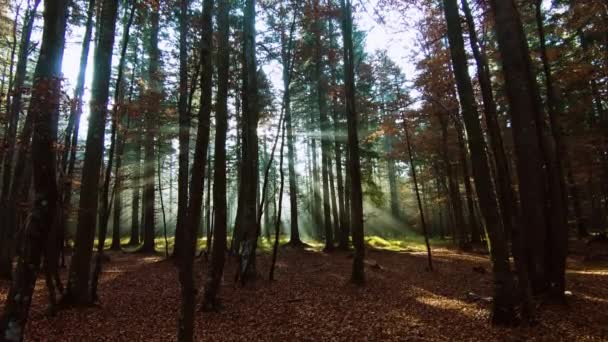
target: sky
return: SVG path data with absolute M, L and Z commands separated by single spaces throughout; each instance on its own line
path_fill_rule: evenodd
M 415 31 L 405 23 L 416 19 L 416 12 L 404 14 L 385 9 L 376 9 L 376 0 L 367 0 L 363 6 L 363 1 L 355 2 L 355 22 L 359 29 L 367 33 L 365 44 L 366 52 L 371 54 L 380 49 L 386 49 L 390 58 L 401 67 L 408 79 L 412 79 L 415 74 L 415 67 L 411 60 L 412 54 L 415 49 Z M 71 96 L 77 80 L 82 41 L 84 33 L 84 28 L 72 28 L 66 42 L 63 63 L 63 71 L 66 82 L 67 93 Z M 80 135 L 83 139 L 86 135 L 86 127 L 88 127 L 88 101 L 90 97 L 90 86 L 93 75 L 93 56 L 94 48 L 92 47 L 89 56 L 89 67 L 86 74 L 86 85 L 84 100 L 84 111 L 81 124 Z M 276 90 L 281 91 L 282 87 L 280 66 L 276 62 L 263 66 Z M 381 24 L 377 19 L 376 11 L 382 11 L 384 20 Z M 117 35 L 115 47 L 119 44 L 119 35 Z M 118 61 L 116 56 L 113 65 L 117 65 Z

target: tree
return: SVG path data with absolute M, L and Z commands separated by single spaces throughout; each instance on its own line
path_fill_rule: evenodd
M 255 252 L 257 247 L 257 242 L 259 231 L 259 223 L 257 219 L 257 215 L 258 169 L 258 140 L 257 129 L 259 117 L 259 109 L 256 50 L 255 45 L 256 40 L 255 19 L 255 0 L 246 0 L 244 13 L 243 34 L 243 86 L 242 99 L 243 111 L 242 154 L 241 177 L 247 181 L 240 181 L 239 198 L 239 206 L 235 231 L 237 241 L 236 245 L 238 251 L 242 242 L 240 278 L 243 282 L 252 275 L 256 274 Z
M 229 42 L 229 34 L 230 24 L 229 20 L 230 6 L 230 0 L 219 0 L 217 16 L 218 28 L 218 49 L 216 62 L 218 77 L 218 87 L 216 101 L 216 114 L 215 153 L 213 191 L 214 215 L 214 229 L 211 260 L 211 265 L 208 272 L 203 299 L 203 309 L 208 310 L 218 310 L 220 306 L 218 296 L 223 273 L 227 243 L 227 207 L 226 192 L 227 188 L 226 169 L 226 140 L 228 125 L 228 109 L 227 102 L 228 96 L 230 59 Z
M 533 70 L 527 42 L 517 7 L 512 1 L 501 2 L 491 1 L 492 11 L 496 23 L 495 28 L 499 49 L 503 57 L 502 64 L 513 127 L 512 131 L 515 144 L 516 163 L 519 180 L 519 190 L 523 225 L 522 234 L 526 234 L 524 239 L 525 243 L 522 247 L 529 272 L 533 291 L 539 293 L 546 291 L 550 282 L 557 290 L 563 286 L 565 260 L 562 255 L 565 241 L 555 244 L 560 249 L 551 251 L 552 246 L 547 246 L 547 233 L 551 234 L 551 224 L 556 224 L 548 220 L 546 208 L 547 199 L 545 177 L 550 178 L 549 185 L 555 191 L 559 191 L 553 167 L 547 164 L 547 158 L 554 158 L 547 149 L 543 128 L 544 116 L 540 103 L 540 94 Z M 561 200 L 553 195 L 549 197 L 557 207 L 552 208 L 565 210 L 559 206 Z M 556 231 L 554 237 L 561 241 L 560 227 L 553 227 Z M 557 296 L 563 297 L 563 292 Z M 547 255 L 554 257 L 547 259 Z
M 342 22 L 342 26 L 344 46 L 344 61 L 346 78 L 345 85 L 345 92 L 346 114 L 348 129 L 348 174 L 350 177 L 351 192 L 350 197 L 350 222 L 351 226 L 353 243 L 355 250 L 351 280 L 356 284 L 361 284 L 365 282 L 364 267 L 364 238 L 363 215 L 363 203 L 361 183 L 361 174 L 358 132 L 358 116 L 355 106 L 356 100 L 354 74 L 354 53 L 352 41 L 352 6 L 350 0 L 341 0 Z
M 56 157 L 54 148 L 57 138 L 58 115 L 61 96 L 61 67 L 64 49 L 68 1 L 62 0 L 55 1 L 45 0 L 44 25 L 41 51 L 35 71 L 34 86 L 32 96 L 31 109 L 36 129 L 32 143 L 32 157 L 36 167 L 33 174 L 35 199 L 31 219 L 25 235 L 26 248 L 20 251 L 15 275 L 3 313 L 0 319 L 0 341 L 22 341 L 32 298 L 42 258 L 47 254 L 54 243 L 53 235 L 56 231 L 56 215 L 58 207 L 58 194 L 55 170 Z
M 8 102 L 11 109 L 7 112 L 8 116 L 8 129 L 4 138 L 7 151 L 4 156 L 3 171 L 3 178 L 0 214 L 5 224 L 0 230 L 0 278 L 10 279 L 12 268 L 12 256 L 11 237 L 14 233 L 14 228 L 16 209 L 15 197 L 11 195 L 11 178 L 16 179 L 20 179 L 12 171 L 14 155 L 17 145 L 16 146 L 17 129 L 22 103 L 22 96 L 25 90 L 24 86 L 30 47 L 31 35 L 36 13 L 40 0 L 35 0 L 34 4 L 28 9 L 24 18 L 24 23 L 21 34 L 21 39 L 15 75 L 13 83 L 12 93 L 13 93 L 12 101 Z M 28 145 L 30 141 L 22 141 L 21 144 Z M 19 168 L 14 170 L 19 173 Z M 22 149 L 20 154 L 24 154 Z
M 514 280 L 511 274 L 508 249 L 500 219 L 498 205 L 494 194 L 484 140 L 478 116 L 472 84 L 468 71 L 467 61 L 458 11 L 458 5 L 456 0 L 444 0 L 443 2 L 454 75 L 456 80 L 458 93 L 468 137 L 468 144 L 471 154 L 473 176 L 481 208 L 485 221 L 485 227 L 488 237 L 489 249 L 492 254 L 494 283 L 494 299 L 492 311 L 492 320 L 493 324 L 506 325 L 512 324 L 515 320 L 512 295 Z
M 155 153 L 156 121 L 159 117 L 162 94 L 162 72 L 160 69 L 160 51 L 158 46 L 160 19 L 160 4 L 157 2 L 151 2 L 148 13 L 150 22 L 150 28 L 148 37 L 147 48 L 149 57 L 147 78 L 149 83 L 149 88 L 145 98 L 145 103 L 144 126 L 145 134 L 143 147 L 144 151 L 144 155 L 143 194 L 142 201 L 144 212 L 142 225 L 144 234 L 144 240 L 140 252 L 149 253 L 155 252 L 155 205 Z
M 202 67 L 201 90 L 201 104 L 199 110 L 197 137 L 192 168 L 192 180 L 189 191 L 190 195 L 188 207 L 187 225 L 182 233 L 183 239 L 178 254 L 180 258 L 180 282 L 182 289 L 182 304 L 178 336 L 179 340 L 188 341 L 193 340 L 195 293 L 193 269 L 194 256 L 196 245 L 196 232 L 200 223 L 203 200 L 205 166 L 207 158 L 207 150 L 209 142 L 210 121 L 212 97 L 213 62 L 211 53 L 213 48 L 213 35 L 212 16 L 214 4 L 214 0 L 205 0 L 203 8 L 203 34 L 201 44 L 201 59 Z
M 90 107 L 90 114 L 82 176 L 82 183 L 74 253 L 70 267 L 67 291 L 63 298 L 64 302 L 77 305 L 88 305 L 92 300 L 90 290 L 90 268 L 94 239 L 98 201 L 97 189 L 99 182 L 103 154 L 104 136 L 110 85 L 112 56 L 118 7 L 118 0 L 108 0 L 103 2 L 100 20 L 101 26 L 98 36 L 99 40 L 96 46 L 94 59 L 95 69 L 92 85 L 92 95 Z

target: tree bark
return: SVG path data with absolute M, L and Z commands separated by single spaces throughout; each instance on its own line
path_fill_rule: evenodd
M 348 129 L 348 144 L 349 158 L 348 162 L 350 179 L 351 193 L 350 213 L 351 219 L 353 244 L 355 248 L 351 281 L 356 284 L 363 284 L 365 280 L 364 267 L 364 257 L 365 253 L 364 238 L 363 205 L 363 196 L 361 184 L 361 170 L 358 131 L 358 117 L 356 109 L 356 101 L 354 71 L 354 59 L 352 17 L 352 6 L 350 0 L 341 0 L 342 27 L 344 44 L 345 80 L 345 93 L 346 113 Z
M 327 89 L 326 80 L 323 75 L 324 71 L 323 59 L 324 49 L 322 40 L 323 30 L 323 20 L 319 0 L 313 1 L 313 9 L 316 20 L 313 28 L 315 43 L 315 77 L 317 96 L 317 103 L 319 111 L 320 127 L 321 157 L 322 191 L 323 221 L 322 220 L 325 237 L 325 251 L 332 251 L 334 247 L 330 200 L 329 179 L 328 173 L 331 171 L 329 167 L 329 140 L 326 135 L 329 133 L 329 124 L 327 102 Z
M 56 227 L 58 204 L 58 193 L 56 181 L 56 159 L 54 147 L 57 141 L 57 131 L 61 93 L 61 68 L 64 47 L 68 4 L 67 0 L 45 0 L 44 23 L 41 51 L 34 75 L 34 84 L 30 109 L 36 126 L 36 132 L 33 137 L 32 148 L 33 163 L 37 166 L 33 172 L 35 200 L 30 223 L 24 235 L 25 247 L 20 252 L 17 268 L 0 321 L 0 341 L 22 341 L 42 257 L 48 257 L 49 247 L 54 244 L 53 231 Z
M 144 141 L 144 153 L 143 198 L 144 219 L 142 224 L 144 236 L 143 245 L 140 251 L 144 253 L 155 253 L 155 247 L 156 228 L 155 223 L 155 167 L 156 163 L 155 152 L 155 139 L 157 134 L 156 123 L 159 117 L 162 93 L 162 77 L 160 68 L 160 53 L 158 45 L 160 12 L 159 3 L 151 3 L 149 10 L 149 18 L 151 25 L 148 39 L 148 53 L 149 57 L 148 74 L 149 89 L 148 89 L 145 100 L 146 101 L 144 119 L 145 132 Z
M 118 7 L 118 0 L 109 0 L 104 2 L 100 19 L 102 29 L 99 33 L 99 41 L 95 50 L 95 63 L 96 70 L 92 84 L 92 95 L 90 107 L 89 126 L 82 175 L 82 183 L 74 252 L 70 268 L 67 292 L 63 300 L 69 303 L 77 305 L 88 305 L 92 300 L 89 290 L 90 267 L 96 224 L 96 216 L 98 204 L 98 187 L 103 156 L 104 135 L 110 84 L 112 55 Z
M 471 153 L 472 169 L 477 192 L 485 222 L 485 226 L 491 253 L 494 282 L 494 298 L 492 312 L 492 323 L 500 325 L 509 325 L 515 321 L 514 305 L 512 295 L 514 282 L 509 261 L 509 254 L 496 200 L 494 194 L 486 150 L 478 114 L 472 85 L 468 70 L 467 60 L 458 10 L 457 0 L 444 0 L 443 2 L 452 62 L 468 138 L 468 143 Z
M 255 263 L 259 224 L 257 216 L 258 170 L 258 139 L 257 130 L 259 115 L 259 107 L 257 77 L 256 45 L 255 14 L 256 0 L 246 0 L 245 7 L 243 33 L 244 37 L 243 50 L 243 96 L 242 100 L 243 108 L 243 132 L 242 139 L 243 149 L 241 178 L 248 181 L 241 181 L 240 195 L 242 199 L 243 213 L 241 217 L 242 232 L 237 232 L 240 236 L 239 240 L 244 243 L 242 247 L 240 276 L 242 281 L 257 273 Z
M 428 270 L 433 272 L 432 254 L 428 236 L 428 230 L 425 218 L 424 210 L 419 188 L 416 167 L 413 156 L 413 149 L 411 145 L 411 141 L 408 127 L 406 119 L 404 114 L 403 119 L 404 131 L 406 139 L 407 151 L 408 149 L 409 162 L 412 174 L 412 179 L 414 183 L 414 188 L 416 195 L 417 202 L 420 215 L 421 223 L 427 251 Z
M 218 49 L 216 62 L 218 75 L 218 85 L 216 101 L 216 122 L 214 176 L 213 189 L 214 217 L 214 228 L 211 261 L 207 277 L 203 299 L 203 309 L 208 310 L 218 310 L 220 306 L 219 293 L 224 267 L 227 244 L 227 235 L 226 164 L 226 139 L 228 127 L 228 109 L 227 105 L 229 81 L 230 53 L 229 31 L 230 27 L 229 17 L 231 0 L 219 0 L 217 17 L 218 27 Z

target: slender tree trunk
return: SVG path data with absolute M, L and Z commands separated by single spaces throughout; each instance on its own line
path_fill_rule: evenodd
M 178 102 L 179 120 L 179 139 L 178 203 L 177 216 L 175 232 L 175 240 L 174 255 L 177 255 L 183 240 L 183 232 L 185 228 L 187 220 L 189 164 L 190 127 L 191 123 L 190 114 L 192 100 L 198 79 L 199 73 L 202 66 L 202 57 L 198 65 L 194 76 L 190 81 L 192 91 L 188 95 L 188 43 L 187 39 L 188 33 L 188 14 L 189 0 L 180 0 L 180 31 L 179 54 L 180 62 L 179 73 L 180 77 L 179 84 L 179 98 Z
M 226 139 L 228 127 L 228 109 L 227 105 L 230 59 L 229 52 L 230 46 L 229 37 L 230 21 L 229 23 L 230 0 L 219 0 L 217 16 L 218 30 L 218 48 L 216 61 L 218 77 L 218 85 L 216 101 L 216 121 L 214 174 L 213 191 L 214 215 L 214 229 L 211 262 L 208 273 L 203 299 L 203 309 L 208 310 L 219 310 L 219 293 L 224 267 L 227 244 L 227 215 L 226 186 Z
M 68 286 L 64 301 L 78 305 L 88 305 L 92 300 L 89 290 L 90 267 L 96 224 L 96 215 L 99 199 L 97 194 L 103 155 L 104 135 L 110 84 L 112 55 L 118 7 L 118 0 L 109 0 L 104 2 L 100 19 L 102 29 L 99 33 L 99 41 L 95 50 L 95 60 L 96 72 L 93 79 L 91 105 L 83 170 L 79 212 L 75 242 L 75 248 L 70 268 Z
M 327 81 L 324 76 L 324 68 L 323 59 L 324 53 L 323 40 L 324 27 L 319 0 L 313 1 L 313 9 L 316 20 L 313 28 L 315 43 L 314 55 L 315 71 L 315 77 L 317 96 L 317 103 L 319 111 L 321 153 L 321 164 L 322 198 L 323 214 L 323 220 L 318 223 L 323 223 L 323 229 L 325 237 L 325 251 L 331 251 L 334 249 L 333 240 L 333 233 L 331 215 L 329 181 L 328 173 L 330 172 L 329 163 L 329 147 L 330 141 L 327 137 L 329 130 L 329 124 L 327 102 Z
M 140 225 L 143 221 L 140 221 L 141 211 L 140 207 L 141 197 L 140 198 L 141 190 L 141 157 L 142 151 L 141 147 L 142 139 L 142 124 L 141 120 L 137 120 L 133 138 L 134 142 L 133 146 L 134 154 L 132 165 L 133 169 L 133 173 L 131 177 L 132 196 L 131 229 L 130 239 L 128 244 L 132 246 L 136 246 L 140 244 Z
M 16 207 L 15 198 L 11 198 L 11 178 L 14 185 L 20 176 L 16 167 L 13 174 L 14 157 L 17 146 L 17 129 L 22 103 L 22 97 L 27 67 L 31 34 L 35 16 L 40 0 L 35 0 L 33 6 L 28 9 L 24 18 L 24 22 L 21 34 L 21 39 L 14 81 L 12 77 L 12 66 L 16 45 L 10 50 L 11 62 L 9 80 L 9 96 L 7 100 L 7 129 L 3 138 L 4 142 L 2 150 L 6 153 L 0 153 L 0 160 L 4 159 L 2 177 L 2 196 L 0 200 L 0 218 L 4 223 L 0 229 L 0 279 L 10 279 L 12 271 L 12 261 L 14 240 Z M 21 151 L 18 157 L 23 158 L 22 154 L 29 144 L 29 139 L 21 141 Z M 12 101 L 8 100 L 12 93 Z M 18 17 L 18 10 L 16 16 Z
M 341 0 L 342 22 L 342 26 L 344 45 L 345 73 L 346 75 L 345 90 L 346 113 L 348 129 L 348 145 L 349 157 L 348 161 L 350 180 L 350 186 L 352 190 L 351 197 L 350 214 L 351 218 L 353 243 L 355 250 L 353 261 L 353 267 L 351 281 L 357 284 L 361 284 L 365 282 L 364 269 L 364 257 L 365 253 L 364 238 L 363 207 L 363 196 L 361 184 L 361 173 L 359 143 L 358 132 L 358 117 L 356 109 L 356 100 L 354 74 L 354 58 L 352 20 L 352 10 L 350 0 Z
M 498 197 L 502 216 L 502 222 L 507 236 L 513 235 L 513 229 L 521 229 L 515 226 L 516 222 L 516 212 L 515 203 L 508 161 L 503 143 L 503 139 L 497 119 L 498 113 L 490 78 L 487 58 L 480 50 L 475 27 L 475 23 L 467 0 L 461 0 L 462 6 L 464 11 L 468 29 L 470 43 L 476 63 L 478 73 L 478 79 L 482 95 L 488 135 L 492 152 L 496 166 L 496 182 Z
M 548 157 L 550 177 L 549 191 L 551 210 L 550 221 L 551 225 L 547 234 L 548 243 L 546 264 L 550 294 L 556 299 L 563 302 L 565 289 L 565 272 L 568 243 L 568 235 L 567 216 L 568 208 L 564 169 L 561 158 L 567 155 L 567 150 L 562 138 L 563 130 L 560 122 L 563 112 L 561 97 L 554 82 L 550 64 L 548 59 L 542 9 L 542 1 L 537 0 L 535 4 L 537 29 L 540 43 L 540 53 L 544 71 L 548 110 L 550 125 L 555 148 L 545 148 L 545 153 Z
M 455 119 L 455 123 L 459 148 L 460 161 L 462 168 L 463 181 L 465 188 L 470 229 L 471 231 L 471 241 L 473 244 L 477 244 L 481 243 L 481 234 L 480 227 L 475 210 L 474 194 L 470 178 L 470 173 L 468 165 L 468 159 L 466 146 L 462 124 L 459 119 Z
M 148 39 L 148 51 L 149 59 L 148 72 L 149 88 L 146 97 L 144 121 L 145 128 L 144 147 L 143 205 L 144 211 L 143 229 L 144 237 L 141 252 L 148 253 L 155 253 L 155 239 L 156 235 L 155 216 L 155 141 L 157 134 L 157 121 L 159 117 L 162 94 L 162 77 L 160 68 L 160 53 L 158 45 L 159 35 L 159 3 L 152 3 L 149 12 L 151 26 Z
M 259 226 L 257 215 L 258 171 L 258 139 L 257 130 L 259 115 L 259 107 L 257 77 L 256 45 L 255 14 L 256 0 L 246 0 L 245 7 L 243 33 L 244 37 L 243 54 L 243 139 L 242 178 L 249 181 L 241 181 L 241 191 L 243 210 L 241 239 L 244 243 L 241 254 L 241 271 L 240 277 L 243 282 L 252 275 L 257 274 L 255 261 Z
M 2 191 L 2 200 L 6 201 L 8 197 L 12 172 L 13 159 L 16 141 L 17 129 L 22 103 L 22 97 L 27 68 L 31 35 L 36 13 L 40 0 L 36 0 L 27 11 L 24 18 L 24 22 L 21 34 L 21 38 L 14 80 L 12 82 L 12 88 L 9 88 L 13 99 L 9 102 L 10 106 L 8 114 L 9 118 L 8 123 L 8 131 L 5 137 L 5 147 L 8 151 L 4 156 L 4 165 Z
M 85 27 L 85 33 L 83 38 L 82 49 L 80 57 L 78 77 L 70 110 L 64 143 L 64 151 L 62 159 L 62 166 L 63 176 L 65 180 L 60 188 L 60 196 L 64 209 L 61 214 L 60 222 L 58 227 L 61 240 L 65 240 L 65 234 L 72 205 L 72 189 L 75 176 L 75 167 L 77 155 L 78 141 L 81 115 L 83 103 L 82 99 L 84 91 L 86 76 L 86 71 L 88 62 L 93 25 L 93 17 L 95 13 L 96 0 L 89 0 L 87 11 L 87 17 Z
M 466 249 L 467 242 L 464 230 L 466 226 L 463 213 L 463 207 L 458 182 L 452 168 L 451 162 L 449 158 L 448 141 L 448 121 L 444 114 L 441 114 L 439 119 L 442 132 L 442 144 L 441 153 L 446 174 L 448 181 L 448 189 L 450 200 L 453 210 L 455 221 L 455 238 L 459 249 L 463 250 Z
M 163 222 L 163 233 L 165 245 L 165 258 L 169 258 L 169 245 L 168 240 L 167 225 L 165 208 L 163 196 L 162 179 L 162 168 L 165 163 L 161 162 L 160 153 L 157 153 L 157 162 L 158 170 L 157 174 L 158 186 L 159 197 Z M 158 146 L 159 151 L 161 146 Z
M 291 103 L 289 87 L 288 83 L 285 88 L 284 98 L 285 106 L 285 115 L 287 134 L 288 160 L 289 176 L 290 211 L 290 239 L 289 244 L 295 246 L 301 245 L 302 243 L 299 232 L 298 207 L 298 196 L 297 177 L 295 169 L 296 160 L 295 153 L 295 142 L 294 131 L 292 123 Z
M 181 287 L 181 303 L 178 330 L 178 341 L 194 341 L 194 322 L 195 300 L 196 293 L 193 270 L 196 245 L 196 233 L 200 224 L 204 190 L 204 179 L 210 130 L 210 120 L 212 100 L 212 87 L 213 65 L 212 60 L 213 40 L 213 28 L 212 23 L 214 0 L 205 0 L 203 4 L 203 16 L 202 23 L 203 34 L 201 42 L 201 61 L 202 65 L 201 94 L 195 152 L 192 167 L 192 180 L 189 191 L 190 195 L 188 206 L 187 221 L 182 232 L 182 244 L 177 252 L 179 259 L 179 279 Z M 182 3 L 182 12 L 185 7 Z
M 275 266 L 277 258 L 279 242 L 280 228 L 281 224 L 282 206 L 282 202 L 284 186 L 284 175 L 283 164 L 284 156 L 285 134 L 285 128 L 284 123 L 279 128 L 282 133 L 280 151 L 279 164 L 280 182 L 278 205 L 278 210 L 277 217 L 275 223 L 275 229 L 274 231 L 275 235 L 271 265 L 269 273 L 269 279 L 270 281 L 274 280 L 274 274 Z
M 122 148 L 123 133 L 121 127 L 124 112 L 122 108 L 124 104 L 125 91 L 125 87 L 123 82 L 127 48 L 130 36 L 130 30 L 134 17 L 136 7 L 134 3 L 125 22 L 122 39 L 120 57 L 118 68 L 118 72 L 114 96 L 114 103 L 112 111 L 112 131 L 113 137 L 109 151 L 110 155 L 106 171 L 102 193 L 102 209 L 100 215 L 102 218 L 100 224 L 100 235 L 107 231 L 111 205 L 108 197 L 110 185 L 111 170 L 114 158 L 116 158 L 116 164 L 114 186 L 113 193 L 116 200 L 120 201 L 120 182 L 118 173 L 122 162 Z M 112 249 L 120 249 L 119 223 L 120 219 L 114 221 L 117 226 L 113 226 L 112 243 Z M 115 209 L 120 213 L 120 208 L 115 207 Z M 106 235 L 101 236 L 105 242 Z
M 32 148 L 32 161 L 37 166 L 33 171 L 35 200 L 29 225 L 24 236 L 25 248 L 21 249 L 14 280 L 11 285 L 0 321 L 0 341 L 22 341 L 42 257 L 49 258 L 50 247 L 55 243 L 53 238 L 57 223 L 58 195 L 56 180 L 56 159 L 54 147 L 57 141 L 57 131 L 61 93 L 61 67 L 64 48 L 68 2 L 64 0 L 45 0 L 44 23 L 41 51 L 34 75 L 35 82 L 33 88 L 30 111 L 36 126 L 36 132 L 33 137 Z
M 416 195 L 417 202 L 420 215 L 421 223 L 427 251 L 427 255 L 428 269 L 433 272 L 432 254 L 428 236 L 428 231 L 424 213 L 423 205 L 418 184 L 418 181 L 416 167 L 413 156 L 413 151 L 409 134 L 409 131 L 406 119 L 404 115 L 403 119 L 404 131 L 406 139 L 406 143 L 408 151 L 409 161 L 412 174 L 412 179 L 414 183 L 414 188 Z
M 514 306 L 512 295 L 514 282 L 509 261 L 509 254 L 496 199 L 494 194 L 484 139 L 477 111 L 472 84 L 468 71 L 467 60 L 458 10 L 457 0 L 443 0 L 444 9 L 448 30 L 448 36 L 454 73 L 468 137 L 469 148 L 471 152 L 472 170 L 481 208 L 485 221 L 485 225 L 491 252 L 494 281 L 494 299 L 492 311 L 492 323 L 504 325 L 512 324 L 515 319 Z

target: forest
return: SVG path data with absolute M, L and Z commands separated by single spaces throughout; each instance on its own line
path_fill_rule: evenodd
M 597 0 L 0 0 L 0 341 L 608 341 L 608 2 Z

